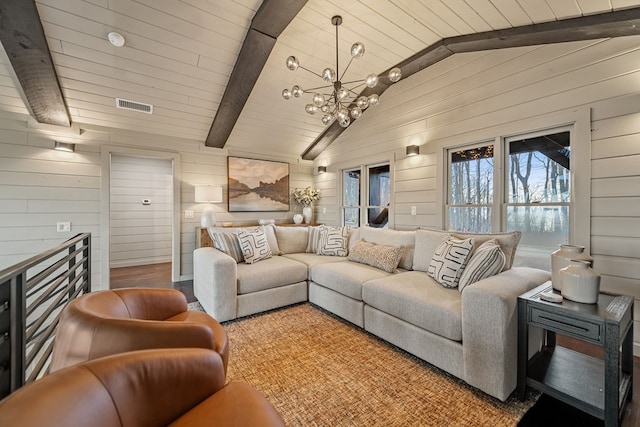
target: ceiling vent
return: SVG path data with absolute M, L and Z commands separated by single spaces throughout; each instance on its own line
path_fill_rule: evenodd
M 124 99 L 120 98 L 116 98 L 116 108 L 141 112 L 149 114 L 153 114 L 153 105 Z

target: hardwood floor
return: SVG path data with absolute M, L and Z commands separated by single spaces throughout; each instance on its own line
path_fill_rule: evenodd
M 518 424 L 519 427 L 564 427 L 568 426 L 595 427 L 605 426 L 603 421 L 584 413 L 549 396 L 543 395 Z M 190 302 L 196 301 L 193 291 L 193 281 L 187 281 L 175 283 L 171 282 L 171 263 L 111 269 L 111 288 L 134 287 L 149 287 L 172 288 L 182 291 Z M 625 427 L 640 426 L 640 357 L 634 357 L 634 376 L 633 399 L 626 407 L 621 425 Z M 600 347 L 558 335 L 557 344 L 599 358 L 603 358 L 603 349 Z
M 171 282 L 171 263 L 162 263 L 160 264 L 154 264 L 130 267 L 114 268 L 110 269 L 110 286 L 112 289 L 128 287 L 144 287 L 167 288 L 172 288 L 180 290 L 186 295 L 188 302 L 194 302 L 196 299 L 193 293 L 193 281 Z

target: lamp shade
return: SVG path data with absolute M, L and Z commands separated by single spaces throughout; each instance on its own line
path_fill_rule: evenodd
M 222 202 L 222 187 L 206 185 L 195 185 L 195 202 L 202 203 L 218 203 Z

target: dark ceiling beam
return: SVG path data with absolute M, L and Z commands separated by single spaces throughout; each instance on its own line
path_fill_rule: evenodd
M 404 79 L 454 54 L 468 52 L 546 44 L 636 35 L 640 35 L 640 7 L 544 23 L 446 38 L 435 44 L 430 46 L 397 65 L 402 71 L 402 78 Z M 345 129 L 334 120 L 312 143 L 300 156 L 305 160 L 313 160 L 336 140 Z M 382 94 L 389 86 L 383 84 L 380 88 L 376 87 L 371 93 Z M 370 94 L 366 89 L 361 95 Z M 386 76 L 388 70 L 381 74 Z
M 253 19 L 243 44 L 207 137 L 205 145 L 209 147 L 220 148 L 224 147 L 261 72 L 278 37 L 305 4 L 308 0 L 264 0 Z
M 71 119 L 60 86 L 37 9 L 36 5 L 34 0 L 1 0 L 0 5 L 0 39 L 18 79 L 30 109 L 38 123 L 70 127 Z

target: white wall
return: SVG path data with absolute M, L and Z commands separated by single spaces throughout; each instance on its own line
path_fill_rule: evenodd
M 167 159 L 158 159 L 112 154 L 110 165 L 110 267 L 112 268 L 171 262 L 172 244 L 173 170 L 172 160 Z M 143 200 L 148 200 L 150 204 L 143 204 Z
M 97 128 L 83 130 L 82 135 L 60 132 L 50 127 L 32 125 L 32 120 L 22 115 L 3 113 L 0 117 L 0 270 L 48 249 L 81 232 L 92 232 L 92 282 L 94 290 L 107 287 L 101 275 L 104 246 L 102 237 L 101 186 L 102 169 L 101 146 L 137 148 L 139 156 L 146 150 L 153 152 L 179 153 L 181 197 L 179 201 L 180 219 L 180 278 L 185 281 L 193 276 L 192 253 L 195 247 L 195 232 L 203 205 L 194 201 L 194 184 L 210 184 L 223 186 L 226 201 L 226 159 L 228 155 L 256 158 L 255 154 L 208 148 L 201 142 L 134 133 L 109 133 Z M 292 212 L 242 213 L 229 213 L 225 202 L 214 205 L 218 222 L 231 221 L 235 224 L 254 223 L 261 217 L 291 222 Z M 310 162 L 278 157 L 264 157 L 264 159 L 290 162 L 290 188 L 305 187 L 311 184 L 312 166 Z M 76 144 L 76 153 L 66 153 L 53 150 L 55 139 Z M 73 229 L 68 233 L 56 233 L 56 223 L 60 221 L 70 221 Z M 184 210 L 194 210 L 194 219 L 184 219 Z
M 587 191 L 576 194 L 577 202 L 591 209 L 591 214 L 575 233 L 574 238 L 590 246 L 595 268 L 602 273 L 602 289 L 632 295 L 636 298 L 636 314 L 640 312 L 640 136 L 640 36 L 615 39 L 529 47 L 455 55 L 392 86 L 381 98 L 381 102 L 350 127 L 315 161 L 315 165 L 327 165 L 329 173 L 316 177 L 317 186 L 332 194 L 331 199 L 321 199 L 317 207 L 320 213 L 325 206 L 328 214 L 317 214 L 320 220 L 339 223 L 339 210 L 334 206 L 340 199 L 336 192 L 339 165 L 360 165 L 363 149 L 370 156 L 394 157 L 394 208 L 396 228 L 414 228 L 418 226 L 443 227 L 444 172 L 442 168 L 445 148 L 471 143 L 490 141 L 497 137 L 537 130 L 565 123 L 570 117 L 590 114 L 591 133 L 588 128 L 576 142 L 585 153 L 591 151 L 591 161 L 571 168 L 586 173 Z M 421 156 L 405 158 L 405 146 L 413 144 L 421 145 Z M 640 322 L 636 321 L 636 354 L 640 354 Z M 411 205 L 417 206 L 417 216 L 410 216 Z

